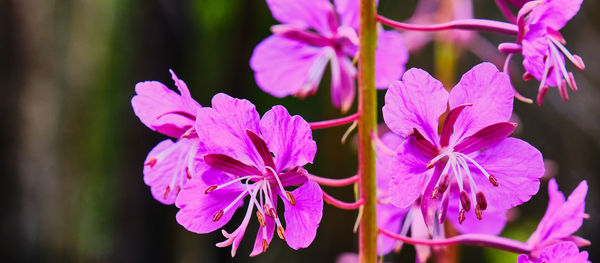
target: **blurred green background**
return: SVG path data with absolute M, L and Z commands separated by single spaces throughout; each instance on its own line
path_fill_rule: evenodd
M 213 245 L 223 239 L 220 233 L 197 235 L 186 231 L 174 221 L 177 209 L 154 201 L 142 180 L 143 161 L 151 148 L 165 137 L 151 131 L 138 121 L 130 106 L 136 82 L 147 80 L 158 80 L 174 88 L 167 69 L 172 68 L 189 86 L 194 97 L 203 105 L 209 106 L 212 95 L 221 92 L 253 101 L 261 114 L 277 103 L 285 105 L 292 114 L 300 114 L 309 122 L 342 116 L 330 103 L 327 72 L 317 96 L 300 100 L 295 98 L 275 99 L 256 87 L 248 62 L 254 47 L 269 34 L 269 26 L 276 24 L 263 0 L 1 0 L 0 5 L 0 85 L 3 94 L 0 98 L 2 122 L 0 160 L 1 177 L 0 257 L 2 262 L 233 262 L 333 262 L 341 252 L 356 251 L 356 236 L 351 232 L 356 213 L 325 206 L 324 216 L 314 243 L 307 249 L 294 251 L 275 238 L 267 253 L 255 258 L 247 258 L 254 238 L 245 238 L 235 258 L 231 259 L 229 248 L 219 249 Z M 537 147 L 554 165 L 561 190 L 568 194 L 581 180 L 586 179 L 590 185 L 586 210 L 591 215 L 578 234 L 598 243 L 598 172 L 600 168 L 600 67 L 600 2 L 585 0 L 581 12 L 561 31 L 568 41 L 568 48 L 582 57 L 588 66 L 585 72 L 574 71 L 580 90 L 576 93 L 570 92 L 570 102 L 561 101 L 557 89 L 551 89 L 542 107 L 515 102 L 515 110 L 521 122 L 519 136 Z M 346 127 L 314 131 L 319 148 L 314 165 L 308 166 L 310 172 L 326 177 L 339 178 L 353 175 L 356 169 L 356 155 L 351 142 L 345 145 L 338 143 Z M 444 62 L 459 65 L 449 79 L 456 78 L 480 61 L 471 51 L 478 52 L 479 43 L 462 48 L 452 47 L 456 61 L 445 60 L 439 44 L 429 44 L 411 53 L 408 67 L 418 67 L 443 73 Z M 546 187 L 543 183 L 539 194 L 524 206 L 511 212 L 518 220 L 510 223 L 503 234 L 524 241 L 535 228 L 546 207 Z M 481 248 L 463 248 L 459 262 L 511 262 L 516 256 Z M 386 15 L 400 20 L 409 19 L 418 1 L 381 0 L 379 10 Z M 524 83 L 521 79 L 520 57 L 513 62 L 513 84 L 525 95 L 535 98 L 537 82 Z M 474 3 L 474 17 L 502 19 L 492 0 L 479 0 Z M 414 261 L 414 250 L 407 245 L 401 254 L 385 257 L 390 260 Z M 352 188 L 325 190 L 343 200 L 352 200 Z M 511 38 L 484 34 L 495 45 Z M 591 251 L 591 260 L 597 259 L 597 253 Z

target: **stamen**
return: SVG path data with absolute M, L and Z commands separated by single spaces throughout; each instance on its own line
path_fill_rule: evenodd
M 215 222 L 217 221 L 220 220 L 224 213 L 224 210 L 220 210 L 218 211 L 214 214 L 212 219 L 214 223 Z
M 482 209 L 480 209 L 480 205 L 478 203 L 475 208 L 475 213 L 478 220 L 482 220 Z
M 451 148 L 449 148 L 444 151 L 428 162 L 426 167 L 427 169 L 431 169 L 434 165 L 437 162 L 442 159 L 442 158 L 447 156 L 453 152 L 453 149 Z
M 186 175 L 187 179 L 191 179 L 192 177 L 191 173 L 190 172 L 188 167 L 186 165 L 185 172 L 186 170 Z
M 143 164 L 146 165 L 147 165 L 151 167 L 152 169 L 154 166 L 157 162 L 158 161 L 157 158 L 153 157 L 151 157 Z
M 465 210 L 463 209 L 462 208 L 459 212 L 459 224 L 462 224 L 464 221 L 465 219 L 466 221 Z
M 442 172 L 442 174 L 438 180 L 437 185 L 434 189 L 432 195 L 432 199 L 436 199 L 439 194 L 443 194 L 446 190 L 449 184 L 449 178 L 448 171 L 450 168 L 450 164 L 447 163 Z
M 292 206 L 295 206 L 296 205 L 296 201 L 295 198 L 290 192 L 286 191 L 285 193 L 286 197 Z
M 212 185 L 208 187 L 207 187 L 204 193 L 205 193 L 205 195 L 217 189 L 218 186 L 216 185 Z
M 263 253 L 266 252 L 267 249 L 269 245 L 267 240 L 264 238 L 263 237 L 262 244 L 262 251 Z
M 467 192 L 463 190 L 460 193 L 460 200 L 461 204 L 465 211 L 469 211 L 471 207 L 471 200 Z
M 170 186 L 167 186 L 164 193 L 163 198 L 163 199 L 167 199 L 166 198 L 170 192 L 171 188 L 170 190 Z
M 534 77 L 531 73 L 527 72 L 525 72 L 522 77 L 524 81 L 528 81 L 534 78 Z
M 262 226 L 260 227 L 265 227 L 266 225 L 265 219 L 263 214 L 259 211 L 257 211 L 256 214 L 258 220 L 260 225 Z
M 562 52 L 578 69 L 583 70 L 585 69 L 585 65 L 583 61 L 579 56 L 571 54 L 566 48 L 566 47 L 553 37 L 550 37 L 550 39 L 555 45 L 555 46 L 559 48 Z
M 568 79 L 567 79 L 569 83 L 569 85 L 573 91 L 577 91 L 578 89 L 572 72 L 568 72 Z
M 492 184 L 492 185 L 497 187 L 499 185 L 497 181 L 496 177 L 491 174 L 489 176 L 489 180 Z
M 277 233 L 279 238 L 283 240 L 285 240 L 285 231 L 283 227 L 282 226 L 278 226 L 277 229 Z
M 272 172 L 273 176 L 276 180 L 279 187 L 281 191 L 282 192 L 286 192 L 286 191 L 283 186 L 277 172 L 271 167 L 270 166 L 266 166 L 266 169 Z
M 485 196 L 482 191 L 478 192 L 477 192 L 476 196 L 476 200 L 478 207 L 482 210 L 486 210 L 487 208 L 487 201 Z
M 274 218 L 277 218 L 278 217 L 275 209 L 271 207 L 269 210 L 270 216 Z

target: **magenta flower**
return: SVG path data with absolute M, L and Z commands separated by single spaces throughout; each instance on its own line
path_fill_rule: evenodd
M 543 102 L 544 98 L 549 86 L 557 86 L 564 100 L 568 100 L 567 85 L 573 90 L 578 90 L 572 73 L 566 70 L 564 55 L 580 70 L 584 70 L 585 66 L 581 57 L 572 54 L 565 48 L 566 41 L 558 31 L 580 10 L 582 0 L 545 0 L 543 1 L 533 1 L 525 3 L 519 12 L 517 23 L 519 30 L 516 44 L 501 44 L 500 48 L 503 52 L 510 53 L 521 51 L 523 56 L 523 65 L 526 71 L 523 77 L 526 80 L 534 78 L 540 81 L 540 85 L 537 100 L 540 106 Z
M 451 201 L 458 206 L 458 220 L 460 224 L 466 219 L 467 213 L 473 209 L 477 218 L 481 220 L 483 211 L 492 206 L 500 210 L 504 210 L 527 201 L 539 189 L 539 179 L 544 173 L 543 159 L 539 151 L 524 141 L 514 138 L 507 138 L 515 128 L 515 124 L 507 122 L 511 116 L 513 101 L 513 91 L 507 75 L 500 72 L 491 63 L 483 63 L 476 66 L 464 75 L 450 93 L 445 90 L 440 82 L 421 69 L 411 69 L 404 74 L 402 81 L 398 81 L 391 85 L 386 95 L 383 110 L 384 120 L 393 132 L 407 139 L 396 149 L 398 153 L 396 173 L 392 177 L 390 189 L 392 203 L 402 208 L 409 207 L 421 196 L 421 209 L 428 227 L 432 226 L 436 209 L 440 211 L 437 219 L 443 219 Z M 438 121 L 449 105 L 450 109 L 441 126 L 441 134 L 438 134 Z
M 580 252 L 579 251 L 575 243 L 571 242 L 560 242 L 553 245 L 544 248 L 541 252 L 540 256 L 536 258 L 531 258 L 524 254 L 520 255 L 518 259 L 517 258 L 517 263 L 561 263 L 565 262 L 574 263 L 586 263 L 590 262 L 588 259 L 588 254 L 586 251 Z
M 327 0 L 296 1 L 292 0 L 266 0 L 275 19 L 283 24 L 272 27 L 273 35 L 262 41 L 255 49 L 249 64 L 255 72 L 255 78 L 260 88 L 273 96 L 282 97 L 293 95 L 304 97 L 316 92 L 326 66 L 329 62 L 331 66 L 331 92 L 333 105 L 347 112 L 354 101 L 356 69 L 351 60 L 358 52 L 358 1 L 342 0 L 335 0 L 335 7 Z M 376 87 L 385 88 L 393 81 L 398 79 L 404 71 L 405 64 L 408 59 L 408 53 L 404 46 L 401 36 L 398 32 L 379 30 L 378 47 L 376 51 Z
M 173 79 L 181 95 L 174 92 L 161 83 L 156 81 L 139 82 L 135 88 L 137 95 L 133 97 L 131 102 L 135 113 L 148 128 L 177 139 L 176 143 L 169 139 L 162 141 L 151 150 L 144 163 L 144 182 L 151 187 L 151 192 L 155 199 L 165 204 L 173 204 L 182 187 L 195 173 L 197 162 L 193 160 L 198 148 L 198 140 L 194 127 L 196 112 L 201 108 L 200 104 L 193 100 L 185 83 L 177 78 L 174 72 L 170 70 Z
M 377 152 L 378 206 L 377 210 L 378 222 L 379 227 L 393 233 L 397 233 L 403 236 L 408 236 L 409 229 L 413 238 L 426 239 L 441 239 L 445 238 L 443 220 L 439 221 L 434 221 L 433 231 L 430 233 L 419 210 L 420 203 L 419 199 L 408 208 L 400 208 L 391 204 L 390 185 L 391 187 L 392 178 L 397 172 L 399 162 L 398 158 L 402 158 L 398 153 L 393 150 L 398 148 L 403 143 L 404 139 L 394 133 L 389 132 L 382 136 L 381 141 L 382 145 L 378 145 Z M 477 233 L 493 235 L 499 235 L 506 224 L 506 220 L 505 211 L 496 209 L 490 205 L 486 208 L 486 217 L 482 220 L 476 220 L 472 217 L 466 218 L 462 225 L 458 221 L 459 210 L 457 202 L 448 203 L 448 217 L 458 231 L 462 233 Z M 379 254 L 383 255 L 395 250 L 399 250 L 403 243 L 380 233 L 378 241 L 378 250 Z M 415 245 L 415 248 L 419 262 L 426 262 L 432 252 L 430 246 Z
M 582 225 L 583 219 L 587 217 L 585 213 L 585 199 L 587 192 L 587 182 L 583 180 L 571 194 L 566 201 L 563 193 L 558 190 L 558 186 L 555 179 L 551 179 L 548 185 L 549 203 L 545 214 L 534 233 L 530 237 L 527 242 L 532 252 L 528 255 L 522 255 L 518 260 L 531 260 L 518 262 L 543 262 L 543 258 L 552 256 L 557 257 L 569 255 L 569 257 L 578 258 L 584 258 L 583 254 L 585 254 L 585 260 L 572 262 L 587 262 L 587 252 L 578 253 L 577 246 L 584 246 L 589 245 L 589 241 L 577 236 L 572 236 Z M 565 262 L 559 260 L 546 262 Z M 561 243 L 567 242 L 566 245 Z M 575 249 L 571 249 L 574 245 Z
M 235 99 L 223 94 L 216 94 L 212 100 L 212 108 L 203 108 L 199 110 L 195 127 L 205 153 L 203 157 L 204 162 L 199 176 L 195 177 L 183 188 L 175 204 L 181 209 L 177 215 L 177 221 L 190 231 L 197 233 L 208 233 L 223 227 L 232 217 L 235 211 L 243 205 L 243 199 L 249 195 L 249 201 L 244 218 L 238 228 L 231 233 L 221 230 L 227 240 L 217 244 L 218 247 L 232 246 L 232 256 L 234 256 L 255 209 L 259 225 L 259 229 L 251 256 L 258 255 L 267 249 L 275 230 L 280 238 L 285 240 L 289 246 L 295 249 L 307 247 L 313 240 L 322 215 L 322 192 L 318 184 L 307 179 L 307 172 L 302 166 L 313 161 L 316 151 L 316 147 L 309 124 L 299 116 L 291 116 L 283 106 L 275 106 L 260 119 L 254 105 L 246 100 Z M 279 198 L 283 200 L 284 208 L 284 222 L 277 212 L 277 203 Z M 299 186 L 293 190 L 287 190 L 293 186 Z

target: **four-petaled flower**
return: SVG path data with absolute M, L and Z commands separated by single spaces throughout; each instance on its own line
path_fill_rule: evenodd
M 587 262 L 587 252 L 578 253 L 578 247 L 590 245 L 590 242 L 578 236 L 572 236 L 582 225 L 583 219 L 587 217 L 585 213 L 585 199 L 587 192 L 587 181 L 582 181 L 566 200 L 562 192 L 558 191 L 558 186 L 555 179 L 551 179 L 548 185 L 548 192 L 549 198 L 547 210 L 536 230 L 527 241 L 527 245 L 530 247 L 532 252 L 527 255 L 523 253 L 519 258 L 519 263 L 536 262 Z
M 566 70 L 564 55 L 580 70 L 584 70 L 585 66 L 581 57 L 570 53 L 564 45 L 566 41 L 558 31 L 579 11 L 582 0 L 540 0 L 525 3 L 520 10 L 517 18 L 518 32 L 516 44 L 501 44 L 500 49 L 508 53 L 521 51 L 523 56 L 523 65 L 526 71 L 522 78 L 526 80 L 534 78 L 540 81 L 537 102 L 541 106 L 549 86 L 557 86 L 564 101 L 568 100 L 567 85 L 573 90 L 577 91 L 577 86 L 572 73 Z
M 350 58 L 356 56 L 358 48 L 358 20 L 359 14 L 358 1 L 346 0 L 335 0 L 335 7 L 327 0 L 298 1 L 294 0 L 266 0 L 275 19 L 284 24 L 272 26 L 273 35 L 267 38 L 256 47 L 250 61 L 250 66 L 254 70 L 256 81 L 260 88 L 277 98 L 292 95 L 303 97 L 315 93 L 328 62 L 331 64 L 331 93 L 333 105 L 345 112 L 352 106 L 355 94 L 355 82 L 356 70 Z M 376 87 L 385 88 L 393 81 L 401 76 L 408 58 L 408 53 L 398 32 L 379 30 L 376 54 Z
M 199 142 L 194 127 L 197 111 L 202 107 L 191 96 L 186 84 L 176 76 L 174 72 L 170 70 L 172 77 L 181 95 L 174 92 L 161 83 L 156 81 L 139 82 L 135 88 L 137 94 L 133 97 L 131 102 L 135 113 L 148 128 L 177 139 L 176 143 L 169 139 L 162 141 L 151 150 L 144 163 L 144 182 L 151 187 L 151 192 L 155 199 L 165 204 L 173 204 L 178 194 L 187 181 L 194 176 L 198 164 L 195 160 L 195 156 L 198 149 Z
M 458 220 L 461 224 L 466 218 L 466 213 L 473 209 L 477 218 L 482 219 L 482 213 L 489 205 L 501 210 L 516 206 L 528 200 L 539 190 L 539 179 L 544 173 L 543 159 L 539 151 L 524 141 L 514 138 L 507 138 L 515 128 L 515 124 L 507 122 L 511 116 L 513 103 L 513 91 L 507 75 L 498 71 L 495 66 L 489 63 L 483 63 L 476 66 L 464 75 L 450 93 L 445 90 L 440 82 L 421 69 L 411 69 L 404 74 L 402 81 L 398 81 L 391 85 L 385 97 L 383 112 L 385 122 L 392 131 L 407 139 L 397 147 L 397 166 L 390 188 L 392 203 L 402 208 L 409 207 L 421 196 L 421 209 L 427 226 L 431 227 L 437 210 L 439 219 L 444 220 L 449 201 L 458 205 Z M 438 208 L 436 199 L 441 199 Z M 450 109 L 445 115 L 448 105 Z M 437 133 L 440 125 L 441 132 Z
M 245 197 L 250 196 L 245 216 L 240 226 L 231 233 L 221 231 L 227 240 L 217 244 L 218 247 L 232 246 L 232 256 L 234 256 L 254 211 L 260 225 L 255 244 L 251 256 L 258 255 L 267 249 L 275 230 L 280 238 L 285 240 L 289 246 L 295 249 L 307 247 L 313 240 L 322 216 L 322 192 L 317 183 L 309 180 L 303 166 L 308 163 L 312 163 L 316 150 L 316 144 L 312 138 L 312 132 L 307 122 L 299 116 L 291 116 L 283 106 L 275 106 L 260 119 L 254 105 L 246 100 L 235 99 L 223 94 L 218 94 L 213 97 L 211 108 L 203 108 L 198 111 L 196 125 L 197 136 L 202 143 L 203 161 L 199 175 L 191 179 L 181 192 L 175 204 L 181 209 L 177 215 L 177 221 L 190 231 L 198 233 L 208 233 L 221 228 L 231 219 L 235 211 L 242 206 Z M 282 199 L 285 208 L 282 220 L 277 211 L 278 197 Z M 300 186 L 292 190 L 287 190 L 292 186 Z

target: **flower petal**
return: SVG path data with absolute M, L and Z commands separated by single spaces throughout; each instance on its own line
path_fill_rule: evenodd
M 317 229 L 321 220 L 323 206 L 322 191 L 317 183 L 310 181 L 306 181 L 308 182 L 291 192 L 296 201 L 296 205 L 291 205 L 284 196 L 281 196 L 285 207 L 284 216 L 286 224 L 285 235 L 285 239 L 289 246 L 294 249 L 305 248 L 309 246 L 315 238 Z M 278 194 L 283 195 L 283 193 Z
M 561 29 L 579 10 L 583 0 L 548 0 L 542 2 L 531 11 L 528 22 L 531 23 L 542 23 L 553 29 L 557 31 Z
M 308 1 L 286 0 L 267 0 L 267 4 L 271 11 L 274 18 L 283 23 L 293 25 L 297 27 L 306 29 L 310 28 L 314 29 L 323 34 L 327 34 L 331 32 L 329 24 L 330 16 L 334 13 L 334 9 L 329 0 L 314 0 Z
M 588 252 L 584 251 L 580 253 L 576 245 L 572 242 L 561 242 L 545 248 L 544 248 L 539 258 L 538 262 L 557 263 L 561 262 L 578 263 L 588 263 Z
M 261 133 L 266 142 L 269 149 L 274 154 L 276 163 L 276 171 L 281 172 L 285 170 L 304 165 L 313 161 L 317 148 L 316 142 L 312 138 L 312 131 L 309 125 L 302 117 L 297 115 L 291 116 L 283 106 L 277 105 L 265 113 L 260 121 L 260 125 Z
M 255 79 L 259 87 L 264 91 L 274 96 L 279 98 L 291 95 L 305 96 L 315 92 L 321 80 L 322 75 L 329 60 L 334 54 L 333 50 L 329 48 L 312 47 L 302 42 L 291 40 L 278 36 L 270 36 L 257 45 L 250 60 L 250 65 L 255 74 Z
M 395 205 L 401 208 L 406 208 L 413 204 L 416 199 L 421 195 L 424 182 L 427 178 L 429 173 L 428 169 L 426 168 L 428 160 L 424 158 L 418 149 L 414 145 L 414 138 L 410 137 L 401 144 L 397 151 L 398 155 L 393 164 L 389 164 L 394 166 L 388 166 L 395 171 L 391 181 L 390 188 L 391 202 Z
M 174 138 L 178 138 L 187 130 L 194 125 L 195 110 L 188 107 L 184 98 L 178 94 L 171 90 L 161 83 L 156 81 L 148 81 L 138 83 L 135 88 L 137 95 L 132 98 L 131 102 L 136 115 L 148 128 Z
M 263 173 L 254 167 L 245 164 L 226 155 L 222 154 L 207 154 L 203 156 L 203 158 L 206 164 L 215 169 L 237 176 L 260 175 Z
M 193 177 L 186 185 L 180 193 L 176 201 L 176 206 L 180 209 L 176 216 L 177 222 L 191 232 L 202 234 L 214 231 L 222 227 L 230 220 L 237 208 L 243 204 L 243 199 L 239 199 L 228 211 L 224 212 L 219 220 L 213 222 L 213 216 L 219 211 L 224 209 L 231 203 L 244 191 L 241 185 L 233 185 L 207 193 L 205 193 L 208 186 L 201 178 L 208 177 L 216 178 L 225 176 L 221 172 L 212 169 L 207 171 L 201 176 Z M 213 173 L 207 176 L 206 173 Z
M 356 91 L 355 88 L 355 79 L 357 72 L 351 60 L 349 59 L 343 54 L 338 54 L 332 57 L 331 62 L 331 90 L 332 102 L 335 107 L 341 108 L 342 112 L 347 112 L 353 103 Z
M 404 44 L 401 34 L 394 30 L 389 31 L 383 30 L 379 30 L 377 47 L 375 57 L 376 55 L 376 63 L 375 67 L 376 71 L 376 87 L 379 89 L 387 89 L 392 82 L 400 79 L 405 70 L 405 66 L 409 58 L 409 54 Z M 350 1 L 354 3 L 358 1 Z
M 385 105 L 383 108 L 383 115 L 385 122 L 390 129 L 401 136 L 406 137 L 416 128 L 431 142 L 437 142 L 438 117 L 446 111 L 448 99 L 448 92 L 443 88 L 442 83 L 432 77 L 426 72 L 420 69 L 413 68 L 404 73 L 402 81 L 397 81 L 391 84 L 385 96 Z
M 585 207 L 585 199 L 588 187 L 586 181 L 581 182 L 568 198 L 566 202 L 564 200 L 564 195 L 559 191 L 555 179 L 551 179 L 548 186 L 549 198 L 548 210 L 540 222 L 537 229 L 527 242 L 530 243 L 543 243 L 547 241 L 559 240 L 569 236 L 576 232 L 581 226 L 583 222 Z
M 295 167 L 282 174 L 278 174 L 281 181 L 281 183 L 285 188 L 286 186 L 299 185 L 304 184 L 308 179 L 308 173 L 304 168 L 300 167 Z
M 197 120 L 195 126 L 196 131 L 200 140 L 208 150 L 206 152 L 224 154 L 247 164 L 256 164 L 258 167 L 262 162 L 254 146 L 247 135 L 246 130 L 250 130 L 257 133 L 259 129 L 259 115 L 252 103 L 246 100 L 233 98 L 225 94 L 219 93 L 212 98 L 212 108 L 203 108 L 198 111 Z
M 490 174 L 496 178 L 498 186 L 494 186 L 485 175 L 482 174 L 477 168 L 471 167 L 471 171 L 474 180 L 479 190 L 485 194 L 488 204 L 499 209 L 507 209 L 518 205 L 529 200 L 539 190 L 539 179 L 544 175 L 544 167 L 542 155 L 538 150 L 524 141 L 514 138 L 509 137 L 497 144 L 486 149 L 473 158 L 477 162 Z
M 471 135 L 483 128 L 494 123 L 508 121 L 512 113 L 514 96 L 514 92 L 508 75 L 499 71 L 493 64 L 486 62 L 474 66 L 471 70 L 464 74 L 459 82 L 452 90 L 449 97 L 449 104 L 451 109 L 463 104 L 473 104 L 471 107 L 465 108 L 458 118 L 454 127 L 454 131 L 451 142 L 455 142 L 466 136 Z
M 551 59 L 550 63 L 553 65 L 552 61 L 555 61 L 549 55 L 549 50 L 548 37 L 545 24 L 538 23 L 529 25 L 528 30 L 523 39 L 522 44 L 523 65 L 526 71 L 539 81 L 542 81 L 545 69 L 547 59 Z M 556 79 L 556 75 L 561 75 L 559 66 L 553 66 L 549 71 L 548 75 L 545 80 L 544 84 L 550 86 L 557 86 L 561 83 L 557 83 Z M 558 55 L 564 62 L 564 56 L 559 53 Z
M 188 168 L 188 163 L 185 158 L 189 158 L 194 144 L 191 140 L 185 139 L 180 139 L 174 144 L 172 140 L 168 139 L 156 145 L 150 152 L 145 160 L 144 171 L 144 180 L 145 184 L 151 187 L 151 191 L 154 198 L 161 203 L 169 205 L 174 204 L 178 193 L 188 180 L 188 175 L 186 169 L 196 169 L 193 167 Z

